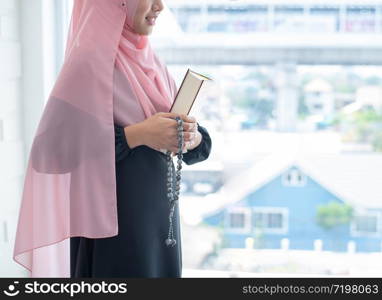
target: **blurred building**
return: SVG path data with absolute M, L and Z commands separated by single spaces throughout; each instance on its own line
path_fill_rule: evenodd
M 338 32 L 355 33 L 369 33 L 382 31 L 381 13 L 382 9 L 380 0 L 351 1 L 332 0 L 334 1 L 324 0 L 240 0 L 236 1 L 224 0 L 188 0 L 184 1 L 168 0 L 167 4 L 175 14 L 183 31 L 188 32 L 222 32 L 226 33 L 235 32 L 239 33 L 248 32 L 285 32 L 334 33 Z
M 304 88 L 305 96 L 305 103 L 307 106 L 310 113 L 315 115 L 330 116 L 334 113 L 334 99 L 333 88 L 329 82 L 321 78 L 316 78 L 307 83 Z

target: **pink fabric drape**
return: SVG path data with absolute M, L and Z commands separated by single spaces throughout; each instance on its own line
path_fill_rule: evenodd
M 139 122 L 157 112 L 168 112 L 176 94 L 176 85 L 163 62 L 153 52 L 148 37 L 135 34 L 131 29 L 137 6 L 139 0 L 74 0 L 64 63 L 45 107 L 33 141 L 27 166 L 14 247 L 13 259 L 29 270 L 31 277 L 70 277 L 70 237 L 81 236 L 92 238 L 103 238 L 118 235 L 118 225 L 116 201 L 114 122 L 126 126 Z

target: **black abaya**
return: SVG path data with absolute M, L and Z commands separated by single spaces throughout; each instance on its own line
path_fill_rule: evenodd
M 169 222 L 169 202 L 167 196 L 167 166 L 166 155 L 145 145 L 130 148 L 122 126 L 114 124 L 115 132 L 117 202 L 119 232 L 117 236 L 107 238 L 95 239 L 83 237 L 71 237 L 71 277 L 107 277 L 111 278 L 120 277 L 142 278 L 161 277 L 181 277 L 182 269 L 181 236 L 178 205 L 175 206 L 173 221 L 174 238 L 178 241 L 174 247 L 168 247 L 164 244 L 168 234 Z M 183 154 L 183 161 L 189 165 L 208 159 L 211 149 L 211 139 L 206 129 L 198 124 L 198 129 L 203 137 L 202 142 L 195 148 Z M 175 172 L 174 164 L 172 164 L 173 172 Z

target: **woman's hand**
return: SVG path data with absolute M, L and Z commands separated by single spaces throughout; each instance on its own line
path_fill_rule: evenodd
M 183 127 L 184 137 L 189 137 L 188 139 L 184 138 L 184 142 L 183 153 L 187 152 L 187 150 L 191 150 L 195 148 L 201 143 L 202 137 L 201 133 L 198 131 L 197 122 L 195 118 L 190 116 L 184 115 L 180 115 L 180 116 L 184 122 L 183 123 Z M 172 152 L 172 156 L 175 156 L 177 151 L 176 152 Z
M 166 149 L 170 151 L 174 154 L 178 151 L 177 130 L 177 121 L 174 119 L 178 116 L 183 120 L 184 134 L 184 144 L 183 151 L 194 148 L 199 139 L 197 133 L 198 133 L 196 119 L 182 114 L 160 112 L 153 115 L 142 122 L 139 123 L 141 130 L 141 144 L 147 145 L 149 147 L 159 151 L 162 149 Z

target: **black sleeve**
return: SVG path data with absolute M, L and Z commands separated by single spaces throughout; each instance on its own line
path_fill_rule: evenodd
M 122 160 L 130 153 L 131 149 L 128 144 L 124 130 L 124 127 L 117 124 L 114 124 L 115 138 L 115 157 L 116 163 L 117 163 Z
M 209 157 L 211 150 L 212 142 L 209 134 L 206 128 L 200 126 L 198 122 L 198 130 L 202 135 L 202 139 L 199 145 L 195 148 L 191 150 L 189 150 L 185 153 L 183 155 L 183 160 L 187 165 L 191 165 L 205 160 Z

